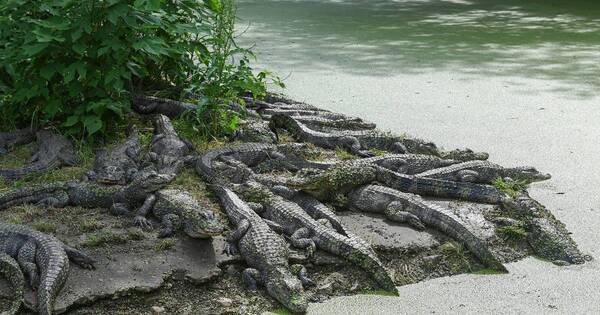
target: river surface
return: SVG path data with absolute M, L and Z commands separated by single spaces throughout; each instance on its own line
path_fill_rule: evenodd
M 365 118 L 377 123 L 380 128 L 429 139 L 446 148 L 465 147 L 490 153 L 492 161 L 505 165 L 532 165 L 553 175 L 552 180 L 532 185 L 530 192 L 566 224 L 582 251 L 593 256 L 596 260 L 580 266 L 559 267 L 531 258 L 507 265 L 510 274 L 487 276 L 470 274 L 438 279 L 400 287 L 400 297 L 358 296 L 336 298 L 309 308 L 310 314 L 475 313 L 549 313 L 555 314 L 600 313 L 600 62 L 600 1 L 482 1 L 452 0 L 442 1 L 364 0 L 297 1 L 287 0 L 239 0 L 241 43 L 246 46 L 255 45 L 259 68 L 264 67 L 284 77 L 290 97 L 332 110 Z

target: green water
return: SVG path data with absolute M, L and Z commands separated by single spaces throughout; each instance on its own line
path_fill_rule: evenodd
M 556 81 L 562 85 L 553 87 L 558 91 L 573 91 L 580 97 L 593 96 L 600 83 L 599 68 L 600 46 L 600 1 L 468 1 L 464 0 L 446 1 L 404 1 L 400 0 L 350 1 L 346 0 L 330 1 L 259 1 L 239 1 L 240 29 L 248 28 L 241 41 L 246 44 L 255 44 L 261 62 L 284 76 L 290 72 L 315 71 L 337 71 L 366 76 L 389 76 L 399 74 L 416 74 L 434 71 L 451 71 L 484 77 L 505 75 Z

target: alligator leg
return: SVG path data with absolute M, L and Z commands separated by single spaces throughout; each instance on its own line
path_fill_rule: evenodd
M 178 228 L 181 224 L 181 220 L 179 216 L 175 214 L 167 214 L 162 217 L 162 226 L 160 231 L 158 235 L 159 238 L 162 238 L 170 236 L 174 233 L 174 230 Z
M 308 255 L 310 256 L 314 253 L 316 249 L 316 245 L 314 241 L 310 237 L 311 231 L 307 228 L 300 228 L 293 233 L 290 238 L 293 246 L 297 248 L 303 248 L 308 250 Z
M 326 218 L 319 218 L 321 219 L 317 219 L 316 221 L 325 226 L 333 230 L 335 230 L 331 221 Z
M 312 286 L 315 284 L 313 280 L 309 278 L 308 273 L 306 267 L 300 264 L 295 264 L 290 266 L 291 270 L 295 274 L 305 287 Z
M 236 245 L 241 238 L 245 235 L 247 231 L 250 227 L 250 224 L 248 220 L 241 220 L 238 224 L 236 230 L 229 234 L 226 238 L 227 243 L 225 251 L 228 255 L 235 255 L 238 251 Z
M 153 208 L 156 202 L 157 197 L 153 194 L 149 194 L 146 198 L 143 204 L 138 210 L 135 217 L 134 218 L 134 225 L 135 225 L 142 228 L 151 228 L 152 226 L 150 222 L 148 221 L 146 217 L 151 209 Z
M 54 195 L 44 198 L 37 202 L 37 206 L 47 207 L 54 208 L 62 208 L 68 205 L 69 199 L 68 194 L 63 191 L 58 193 Z
M 402 223 L 406 223 L 418 230 L 424 230 L 425 226 L 418 217 L 413 214 L 409 212 L 404 211 L 404 205 L 399 202 L 390 202 L 386 208 L 385 213 L 387 218 L 393 221 Z
M 458 181 L 467 182 L 478 182 L 479 173 L 475 171 L 471 170 L 460 170 L 456 176 Z
M 35 258 L 37 247 L 35 241 L 31 240 L 23 244 L 23 246 L 18 250 L 17 260 L 21 268 L 24 272 L 29 278 L 29 282 L 32 289 L 35 290 L 38 288 L 39 282 L 39 275 L 37 267 L 35 263 Z
M 243 271 L 242 278 L 244 283 L 248 289 L 248 290 L 252 291 L 256 291 L 257 289 L 257 284 L 263 283 L 260 276 L 260 272 L 256 269 L 252 268 L 248 268 Z
M 91 270 L 96 268 L 94 267 L 95 260 L 90 257 L 84 253 L 80 251 L 65 244 L 63 244 L 63 248 L 65 251 L 68 257 L 72 262 L 76 264 L 82 268 Z
M 277 224 L 277 223 L 270 220 L 266 219 L 263 218 L 263 220 L 271 229 L 277 233 L 282 234 L 283 234 L 285 230 L 284 229 L 281 225 Z
M 23 290 L 25 283 L 24 277 L 22 273 L 18 263 L 15 259 L 10 256 L 0 252 L 0 273 L 4 278 L 8 280 L 12 288 L 13 292 L 13 299 L 12 303 L 8 309 L 2 314 L 11 315 L 16 314 L 20 307 L 23 301 Z

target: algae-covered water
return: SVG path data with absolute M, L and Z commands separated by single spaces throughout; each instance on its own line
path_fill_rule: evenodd
M 285 78 L 287 93 L 294 98 L 337 111 L 366 118 L 393 132 L 406 132 L 429 139 L 447 148 L 466 147 L 490 153 L 493 161 L 506 165 L 532 165 L 553 175 L 552 180 L 532 185 L 531 193 L 565 223 L 584 252 L 592 255 L 596 260 L 581 266 L 558 267 L 532 258 L 508 265 L 509 275 L 465 275 L 428 281 L 400 288 L 400 297 L 357 296 L 340 298 L 310 307 L 310 314 L 438 313 L 600 313 L 600 266 L 597 261 L 600 257 L 600 96 L 600 1 L 559 1 L 377 0 L 373 1 L 345 0 L 316 1 L 268 0 L 239 0 L 239 16 L 240 41 L 244 46 L 255 45 L 259 67 L 265 67 Z

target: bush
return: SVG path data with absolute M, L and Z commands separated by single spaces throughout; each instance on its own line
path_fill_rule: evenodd
M 235 97 L 243 91 L 250 91 L 256 95 L 265 94 L 265 72 L 254 76 L 247 62 L 252 56 L 249 51 L 237 48 L 233 39 L 233 22 L 235 15 L 234 0 L 67 0 L 5 0 L 0 3 L 0 94 L 0 110 L 2 127 L 31 123 L 45 124 L 52 123 L 69 134 L 78 136 L 91 135 L 104 131 L 109 124 L 124 116 L 128 110 L 132 94 L 143 93 L 179 98 L 190 92 L 200 95 L 198 117 L 209 108 L 213 117 L 222 117 L 222 106 L 215 105 Z M 235 54 L 239 56 L 234 63 L 232 58 Z M 225 123 L 234 120 L 226 116 Z

